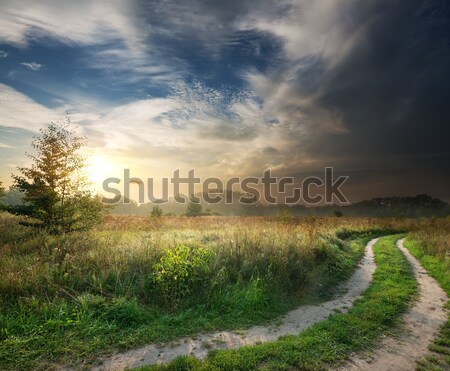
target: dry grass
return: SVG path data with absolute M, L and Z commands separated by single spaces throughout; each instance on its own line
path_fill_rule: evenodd
M 217 273 L 225 264 L 232 280 L 249 280 L 254 273 L 282 275 L 293 270 L 304 271 L 293 279 L 284 276 L 279 283 L 288 285 L 287 289 L 298 288 L 308 279 L 308 274 L 317 259 L 333 258 L 330 249 L 330 240 L 338 230 L 362 231 L 372 229 L 387 230 L 391 229 L 406 230 L 411 229 L 424 234 L 432 249 L 448 250 L 448 240 L 444 243 L 439 234 L 442 228 L 441 221 L 423 221 L 365 218 L 290 218 L 289 222 L 281 222 L 276 218 L 254 217 L 170 217 L 154 218 L 135 216 L 106 216 L 102 224 L 94 231 L 60 236 L 54 236 L 31 230 L 18 224 L 19 219 L 3 212 L 0 216 L 0 250 L 2 257 L 0 264 L 0 296 L 56 295 L 65 292 L 75 295 L 86 291 L 109 295 L 127 295 L 143 297 L 151 284 L 148 280 L 152 273 L 153 266 L 168 249 L 181 245 L 211 249 L 214 253 L 212 267 Z M 430 225 L 436 226 L 433 230 Z

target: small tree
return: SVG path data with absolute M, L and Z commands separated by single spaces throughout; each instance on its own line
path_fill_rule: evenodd
M 5 194 L 5 190 L 2 185 L 2 181 L 0 179 L 0 212 L 4 207 L 2 203 L 2 198 L 3 198 Z
M 198 200 L 192 199 L 191 200 L 187 206 L 186 215 L 192 217 L 200 216 L 202 213 L 202 207 Z
M 339 218 L 343 216 L 343 212 L 340 210 L 334 210 L 334 215 Z
M 163 214 L 163 210 L 158 206 L 154 206 L 151 212 L 151 217 L 161 217 Z
M 99 222 L 104 208 L 99 198 L 92 195 L 87 189 L 86 177 L 81 174 L 85 167 L 84 159 L 79 152 L 86 144 L 86 139 L 77 135 L 71 125 L 70 118 L 66 116 L 64 120 L 52 123 L 45 129 L 40 129 L 40 136 L 35 136 L 32 145 L 36 152 L 36 156 L 27 154 L 32 162 L 31 167 L 19 167 L 18 169 L 21 175 L 13 175 L 15 186 L 24 193 L 24 205 L 9 208 L 11 212 L 20 215 L 27 216 L 39 221 L 39 223 L 23 223 L 29 225 L 44 227 L 53 233 L 62 232 L 67 232 L 89 228 Z

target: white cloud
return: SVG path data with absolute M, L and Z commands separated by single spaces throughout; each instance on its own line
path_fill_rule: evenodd
M 0 58 L 7 58 L 9 54 L 10 53 L 2 50 L 0 50 Z
M 127 1 L 114 0 L 110 1 L 95 1 L 81 0 L 74 2 L 62 2 L 55 0 L 47 0 L 36 2 L 5 0 L 2 4 L 2 11 L 0 15 L 0 41 L 20 46 L 26 46 L 30 41 L 45 37 L 50 37 L 67 44 L 76 44 L 93 45 L 113 41 L 118 39 L 123 40 L 131 47 L 137 47 L 145 36 L 145 32 L 138 32 L 139 26 L 133 23 L 131 15 L 133 4 Z
M 62 3 L 56 0 L 46 0 L 35 2 L 4 0 L 2 4 L 2 12 L 0 12 L 0 43 L 10 44 L 19 47 L 25 47 L 34 42 L 44 39 L 51 39 L 70 46 L 79 45 L 96 47 L 87 50 L 87 57 L 83 60 L 88 67 L 101 69 L 115 82 L 130 82 L 132 78 L 143 80 L 144 78 L 165 79 L 170 70 L 157 53 L 157 48 L 153 47 L 148 39 L 152 27 L 140 17 L 137 1 L 117 0 L 101 0 L 93 2 L 88 0 L 83 0 Z
M 124 165 L 132 168 L 139 168 L 142 173 L 149 162 L 161 172 L 174 170 L 177 166 L 183 169 L 195 167 L 199 171 L 219 176 L 237 174 L 245 175 L 261 166 L 267 167 L 276 165 L 273 155 L 264 153 L 263 149 L 269 146 L 283 146 L 286 128 L 269 126 L 261 107 L 253 95 L 247 92 L 238 93 L 230 99 L 230 93 L 207 88 L 200 84 L 190 86 L 180 83 L 169 97 L 145 99 L 118 106 L 95 111 L 86 111 L 87 106 L 79 106 L 76 102 L 54 109 L 50 109 L 35 102 L 23 94 L 5 85 L 0 85 L 0 100 L 2 107 L 0 114 L 0 125 L 34 131 L 63 116 L 66 111 L 70 110 L 72 120 L 88 137 L 92 152 L 100 151 L 111 158 L 120 158 Z M 286 152 L 291 147 L 286 146 Z
M 288 58 L 293 61 L 298 61 L 306 56 L 319 55 L 331 62 L 346 52 L 347 44 L 353 34 L 359 34 L 360 29 L 354 27 L 348 14 L 354 9 L 357 0 L 336 0 L 332 1 L 324 0 L 309 1 L 305 0 L 284 0 L 277 3 L 277 7 L 252 12 L 241 18 L 237 27 L 243 29 L 255 29 L 273 34 L 282 40 L 285 53 Z M 289 9 L 282 13 L 274 14 L 279 8 Z
M 23 63 L 19 63 L 22 65 L 33 71 L 38 71 L 43 69 L 44 67 L 44 65 L 36 62 L 21 62 Z
M 1 141 L 0 144 L 0 148 L 13 148 L 13 147 L 7 144 L 2 143 Z
M 0 112 L 0 125 L 3 126 L 22 129 L 36 132 L 51 121 L 64 115 L 64 110 L 59 110 L 49 109 L 42 105 L 37 103 L 30 98 L 14 89 L 4 84 L 0 84 L 0 103 L 1 107 Z
M 167 83 L 178 79 L 182 77 L 182 72 L 178 69 L 164 61 L 164 58 L 156 54 L 156 47 L 154 51 L 145 52 L 144 50 L 140 51 L 132 52 L 115 47 L 107 46 L 93 51 L 85 58 L 81 61 L 91 68 L 99 70 L 110 83 L 123 83 L 130 84 L 147 82 L 158 83 Z

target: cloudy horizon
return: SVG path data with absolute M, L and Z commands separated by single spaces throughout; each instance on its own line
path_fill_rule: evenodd
M 137 177 L 166 177 L 179 168 L 185 173 L 193 167 L 201 177 L 258 176 L 269 167 L 276 175 L 301 177 L 322 174 L 325 167 L 334 167 L 336 174 L 350 176 L 344 190 L 350 201 L 393 195 L 406 196 L 426 193 L 450 202 L 450 104 L 450 65 L 449 30 L 450 6 L 446 1 L 353 0 L 227 1 L 81 1 L 74 2 L 1 0 L 0 8 L 0 180 L 10 186 L 10 173 L 25 162 L 32 137 L 43 127 L 67 114 L 89 140 L 88 153 L 95 165 L 96 179 L 121 175 L 126 167 Z

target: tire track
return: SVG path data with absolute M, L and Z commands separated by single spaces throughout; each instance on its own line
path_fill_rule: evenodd
M 380 345 L 370 356 L 354 355 L 346 366 L 339 368 L 340 371 L 366 371 L 370 370 L 397 371 L 415 370 L 417 360 L 430 353 L 428 347 L 447 318 L 448 314 L 445 305 L 448 299 L 446 293 L 439 285 L 435 279 L 430 276 L 420 263 L 403 245 L 404 239 L 397 240 L 397 246 L 405 256 L 412 268 L 419 287 L 419 297 L 412 307 L 403 315 L 404 325 L 398 337 L 383 338 Z
M 337 290 L 343 294 L 332 300 L 318 304 L 301 306 L 281 317 L 281 325 L 255 326 L 246 330 L 237 332 L 229 331 L 223 331 L 211 334 L 206 334 L 195 337 L 186 337 L 167 345 L 161 345 L 151 344 L 140 348 L 117 354 L 102 360 L 102 364 L 92 369 L 98 371 L 116 371 L 139 367 L 145 365 L 166 363 L 181 355 L 192 355 L 198 358 L 205 358 L 211 349 L 229 349 L 236 348 L 246 345 L 252 345 L 262 342 L 274 341 L 281 336 L 298 334 L 315 323 L 324 320 L 331 314 L 337 311 L 346 312 L 352 305 L 355 300 L 360 297 L 370 284 L 376 267 L 372 248 L 378 238 L 370 241 L 365 248 L 365 254 L 358 267 L 349 280 L 340 286 Z

